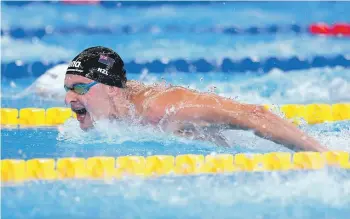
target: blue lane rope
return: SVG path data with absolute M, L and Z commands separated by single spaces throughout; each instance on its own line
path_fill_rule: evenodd
M 1 30 L 1 36 L 9 36 L 13 38 L 27 38 L 34 37 L 41 38 L 45 36 L 55 35 L 70 34 L 80 33 L 83 34 L 123 34 L 146 33 L 151 33 L 155 31 L 162 33 L 177 32 L 200 33 L 219 33 L 233 35 L 245 34 L 248 35 L 269 34 L 286 33 L 293 33 L 295 34 L 308 33 L 308 27 L 303 26 L 294 24 L 286 25 L 279 25 L 271 24 L 273 25 L 261 26 L 253 26 L 244 28 L 236 26 L 222 27 L 200 28 L 193 27 L 187 28 L 179 26 L 174 26 L 174 25 L 162 27 L 156 26 L 152 26 L 140 27 L 128 25 L 124 25 L 119 27 L 94 27 L 78 26 L 74 27 L 54 28 L 40 28 L 32 29 L 18 28 L 14 28 L 7 30 Z
M 334 67 L 338 66 L 348 68 L 350 67 L 350 58 L 343 55 L 330 56 L 332 57 L 320 56 L 316 56 L 307 59 L 303 59 L 296 57 L 284 58 L 272 57 L 262 60 L 255 61 L 250 58 L 246 58 L 239 60 L 233 60 L 225 57 L 221 63 L 212 62 L 204 59 L 190 60 L 181 59 L 171 60 L 165 63 L 158 59 L 151 61 L 140 63 L 133 60 L 125 63 L 125 67 L 128 73 L 140 73 L 145 69 L 152 73 L 179 72 L 197 72 L 201 73 L 214 72 L 224 72 L 228 73 L 241 72 L 255 72 L 258 74 L 264 74 L 275 68 L 285 71 L 298 70 L 302 70 L 320 67 Z M 40 61 L 36 61 L 31 63 L 16 64 L 16 62 L 4 63 L 1 64 L 2 77 L 9 78 L 18 78 L 30 76 L 39 76 L 49 69 L 58 64 L 66 63 L 64 61 L 53 63 L 45 63 Z

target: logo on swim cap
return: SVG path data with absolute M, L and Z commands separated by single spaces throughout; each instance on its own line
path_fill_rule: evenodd
M 81 62 L 79 61 L 73 61 L 68 65 L 68 69 L 71 71 L 75 71 L 80 72 L 84 71 L 80 68 L 82 68 Z
M 98 62 L 99 62 L 108 66 L 108 68 L 112 67 L 115 61 L 115 60 L 109 57 L 104 55 L 100 55 Z
M 81 62 L 79 61 L 72 61 L 69 65 L 68 67 L 80 68 L 81 66 Z
M 98 68 L 97 71 L 103 74 L 108 75 L 108 71 L 106 69 Z

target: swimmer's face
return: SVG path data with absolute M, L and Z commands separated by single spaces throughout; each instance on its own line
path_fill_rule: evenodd
M 65 97 L 65 103 L 71 106 L 72 111 L 76 112 L 77 116 L 77 120 L 79 121 L 81 129 L 86 130 L 93 127 L 93 121 L 101 119 L 108 118 L 110 114 L 112 105 L 108 93 L 108 86 L 98 83 L 90 88 L 88 92 L 82 95 L 79 94 L 69 89 Z M 71 88 L 76 84 L 87 84 L 95 82 L 87 78 L 77 75 L 66 75 L 64 82 L 64 85 L 69 88 Z

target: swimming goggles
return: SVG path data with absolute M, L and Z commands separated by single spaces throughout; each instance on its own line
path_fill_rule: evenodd
M 74 84 L 71 88 L 66 86 L 65 84 L 64 87 L 67 93 L 70 90 L 80 95 L 84 95 L 85 94 L 89 91 L 91 87 L 97 84 L 98 82 L 95 82 L 97 81 L 91 83 L 85 84 L 82 83 Z

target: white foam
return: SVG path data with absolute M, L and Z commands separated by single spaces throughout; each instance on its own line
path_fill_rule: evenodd
M 79 144 L 97 144 L 101 143 L 106 144 L 121 144 L 127 142 L 150 142 L 148 141 L 158 142 L 164 145 L 169 145 L 175 142 L 180 142 L 184 144 L 192 143 L 189 140 L 177 137 L 168 133 L 163 132 L 156 127 L 150 126 L 141 126 L 136 123 L 134 124 L 129 122 L 117 121 L 106 121 L 104 120 L 96 121 L 94 125 L 94 129 L 87 132 L 82 131 L 79 127 L 78 121 L 72 119 L 67 121 L 64 125 L 59 128 L 58 140 L 76 143 Z

